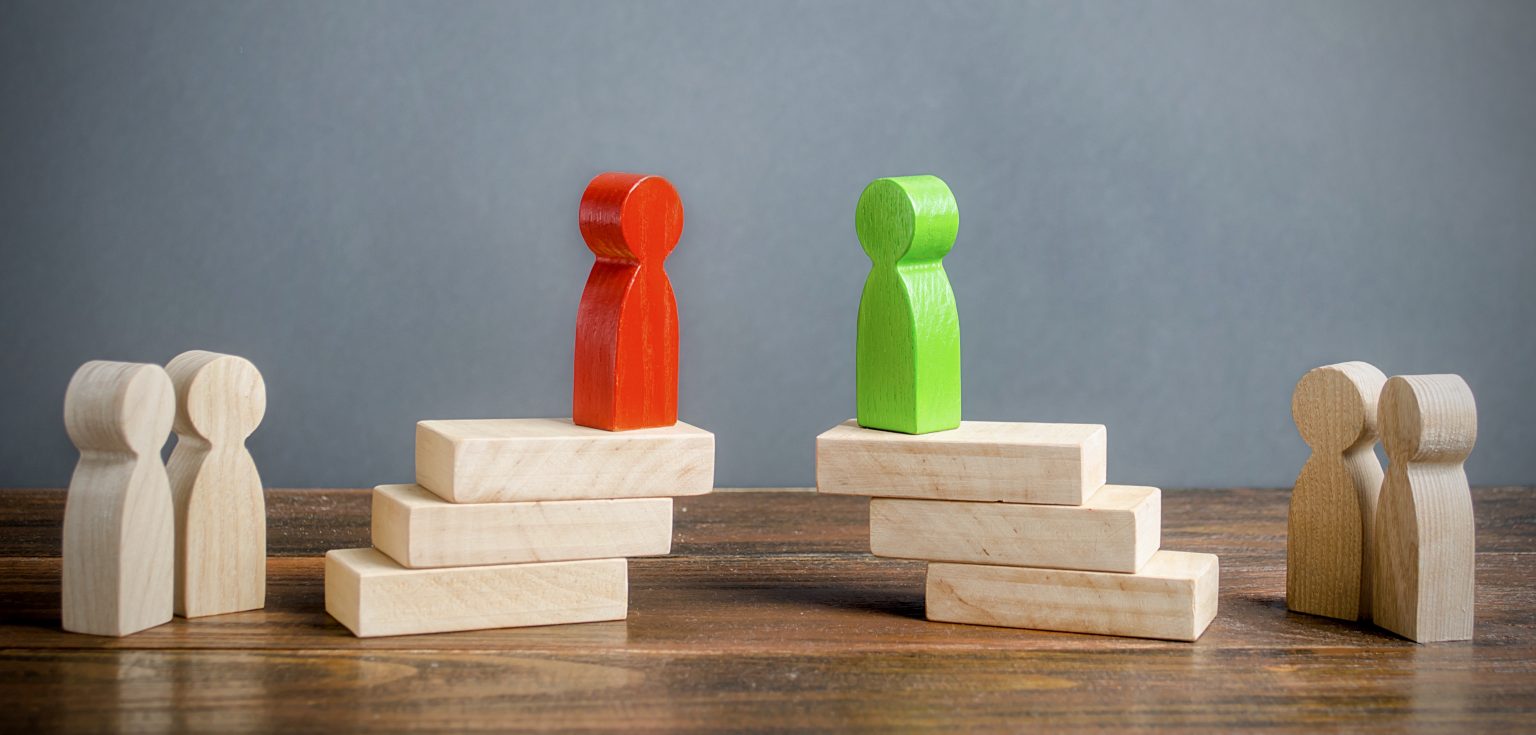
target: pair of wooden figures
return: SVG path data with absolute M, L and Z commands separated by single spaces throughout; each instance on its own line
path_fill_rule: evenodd
M 174 613 L 188 618 L 262 608 L 265 596 L 266 532 L 264 497 L 257 469 L 243 442 L 262 421 L 266 403 L 264 381 L 254 365 L 240 357 L 193 350 L 177 356 L 164 368 L 151 364 L 98 361 L 85 363 L 73 376 L 65 397 L 65 425 L 81 456 L 69 484 L 63 532 L 62 621 L 66 631 L 121 637 L 170 621 Z M 179 436 L 168 464 L 162 462 L 161 450 L 172 427 Z
M 1476 440 L 1476 406 L 1467 382 L 1455 375 L 1387 376 L 1365 362 L 1347 362 L 1313 369 L 1300 380 L 1293 395 L 1292 413 L 1301 435 L 1314 451 L 1297 479 L 1291 500 L 1288 525 L 1287 603 L 1290 610 L 1347 620 L 1369 620 L 1381 627 L 1418 642 L 1468 640 L 1473 634 L 1474 564 L 1474 519 L 1470 491 L 1463 465 Z M 1379 435 L 1390 464 L 1384 474 L 1374 450 Z

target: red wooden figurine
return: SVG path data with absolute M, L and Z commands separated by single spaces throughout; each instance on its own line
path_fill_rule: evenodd
M 671 425 L 677 422 L 678 321 L 675 298 L 662 262 L 678 242 L 683 227 L 683 210 L 679 196 L 669 181 L 657 176 L 610 172 L 595 177 L 584 192 L 579 209 L 579 229 L 596 258 L 582 295 L 576 322 L 573 420 L 575 424 L 613 431 Z

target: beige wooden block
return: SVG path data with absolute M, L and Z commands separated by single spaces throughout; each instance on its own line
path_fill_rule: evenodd
M 871 551 L 878 556 L 952 562 L 1132 573 L 1142 568 L 1159 548 L 1161 500 L 1159 488 L 1105 485 L 1081 506 L 1062 506 L 872 498 L 870 505 Z
M 1219 565 L 1215 555 L 1161 550 L 1136 574 L 1124 574 L 965 564 L 933 563 L 928 566 L 926 600 L 927 618 L 936 621 L 1133 637 L 1193 641 L 1201 635 L 1217 613 Z
M 1379 417 L 1388 469 L 1380 498 L 1376 522 L 1373 618 L 1376 625 L 1418 642 L 1467 640 L 1473 637 L 1474 618 L 1475 524 L 1470 490 L 1463 464 L 1475 445 L 1477 416 L 1474 396 L 1462 377 L 1454 375 L 1393 376 L 1385 385 L 1379 403 Z
M 178 439 L 167 465 L 176 512 L 175 612 L 188 618 L 257 609 L 264 607 L 267 552 L 264 490 L 257 468 L 244 442 L 262 421 L 266 406 L 265 384 L 257 368 L 244 358 L 204 351 L 190 351 L 177 356 L 165 367 L 176 389 L 177 403 L 175 426 Z
M 673 511 L 672 498 L 650 498 L 467 504 L 450 503 L 416 485 L 387 485 L 374 488 L 372 510 L 372 544 L 403 566 L 413 568 L 484 565 L 662 555 L 670 552 Z
M 96 361 L 84 364 L 74 375 L 66 391 L 64 415 L 66 430 L 81 454 L 69 483 L 63 526 L 61 600 L 62 626 L 67 631 L 108 636 L 123 636 L 170 621 L 173 613 L 174 551 L 174 512 L 168 478 L 159 453 L 171 429 L 175 411 L 174 386 L 164 370 L 157 365 Z
M 1017 503 L 1079 505 L 1106 483 L 1106 431 L 1103 425 L 965 421 L 955 430 L 913 435 L 863 428 L 852 419 L 818 436 L 816 444 L 817 491 L 825 493 L 945 500 L 994 501 Z
M 337 549 L 326 554 L 324 586 L 327 612 L 359 637 L 385 636 L 619 620 L 627 616 L 628 588 L 626 559 L 609 559 L 435 569 L 406 569 L 376 549 Z
M 1348 362 L 1311 369 L 1298 383 L 1293 394 L 1292 413 L 1300 435 L 1313 450 L 1296 481 L 1289 503 L 1287 549 L 1287 605 L 1294 611 L 1347 620 L 1370 619 L 1374 520 L 1383 473 L 1374 449 L 1377 436 L 1377 401 L 1387 376 L 1365 362 Z
M 616 432 L 574 425 L 569 419 L 487 419 L 483 420 L 435 420 L 418 422 L 416 437 L 416 483 L 449 501 L 464 503 L 681 496 L 711 492 L 714 478 L 714 435 L 682 422 L 672 426 Z

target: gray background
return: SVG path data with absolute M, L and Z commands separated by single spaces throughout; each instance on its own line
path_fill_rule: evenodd
M 1536 2 L 720 3 L 368 3 L 1 3 L 0 15 L 0 485 L 65 485 L 75 457 L 61 425 L 62 393 L 75 366 L 91 358 L 163 362 L 189 347 L 241 353 L 262 367 L 271 393 L 267 420 L 250 443 L 269 486 L 366 486 L 411 478 L 413 421 L 424 418 L 568 415 L 574 314 L 590 258 L 576 231 L 577 200 L 590 176 L 607 169 L 662 173 L 677 185 L 688 213 L 683 241 L 668 263 L 682 318 L 681 416 L 717 433 L 719 486 L 810 485 L 814 435 L 852 414 L 855 306 L 868 265 L 852 230 L 859 190 L 873 177 L 932 172 L 950 183 L 961 207 L 960 240 L 946 261 L 963 323 L 965 415 L 972 419 L 1096 422 L 1110 426 L 1110 481 L 1171 486 L 1290 485 L 1307 454 L 1289 419 L 1289 393 L 1300 374 L 1321 363 L 1363 358 L 1391 373 L 1460 372 L 1478 395 L 1481 437 L 1468 467 L 1474 483 L 1536 483 L 1533 370 L 1536 351 Z

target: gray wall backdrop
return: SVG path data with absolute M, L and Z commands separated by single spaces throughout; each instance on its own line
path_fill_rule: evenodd
M 1468 466 L 1474 483 L 1536 483 L 1536 342 L 1536 3 L 1364 1 L 1186 2 L 645 2 L 199 2 L 0 3 L 0 485 L 65 485 L 75 457 L 61 424 L 62 393 L 76 365 L 91 358 L 162 362 L 190 347 L 245 354 L 264 370 L 271 398 L 267 421 L 250 442 L 269 486 L 366 486 L 411 478 L 413 422 L 425 418 L 568 415 L 574 314 L 591 257 L 576 232 L 576 203 L 589 177 L 608 169 L 662 173 L 677 185 L 688 213 L 683 241 L 668 263 L 682 319 L 681 416 L 717 433 L 719 486 L 810 485 L 814 435 L 852 414 L 855 308 L 868 265 L 853 232 L 854 205 L 864 183 L 877 176 L 930 172 L 948 180 L 962 209 L 959 240 L 946 263 L 962 311 L 965 414 L 972 419 L 1096 422 L 1110 426 L 1110 481 L 1171 486 L 1290 485 L 1307 454 L 1288 416 L 1296 378 L 1316 364 L 1363 358 L 1391 373 L 1460 372 L 1478 394 L 1481 438 Z

